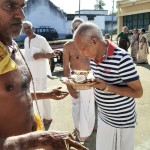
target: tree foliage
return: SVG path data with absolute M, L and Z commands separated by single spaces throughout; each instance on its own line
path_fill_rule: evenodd
M 103 10 L 105 8 L 102 8 L 106 5 L 105 4 L 103 0 L 96 0 L 96 4 L 94 6 L 96 11 L 97 10 Z

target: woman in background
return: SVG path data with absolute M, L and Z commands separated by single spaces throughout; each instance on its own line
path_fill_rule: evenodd
M 134 61 L 138 60 L 137 59 L 137 55 L 139 47 L 139 36 L 138 31 L 139 30 L 135 29 L 134 28 L 133 33 L 131 40 L 131 55 Z
M 141 30 L 140 28 L 139 42 L 139 43 L 138 58 L 137 63 L 148 63 L 147 58 L 148 53 L 149 55 L 149 46 L 147 36 L 145 32 L 145 30 L 143 27 Z M 141 51 L 142 50 L 144 51 Z
M 137 63 L 148 63 L 147 59 L 148 53 L 147 40 L 145 36 L 142 36 L 140 41 L 139 44 L 139 48 L 138 52 Z

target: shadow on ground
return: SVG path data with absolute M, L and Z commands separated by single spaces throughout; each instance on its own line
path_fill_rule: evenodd
M 53 71 L 52 76 L 56 76 L 56 77 L 60 78 L 64 76 L 64 73 L 62 65 L 56 64 L 56 66 L 54 72 Z
M 88 148 L 90 149 L 88 150 L 96 150 L 96 132 L 94 130 L 92 134 L 85 142 L 84 145 L 85 146 Z
M 149 64 L 141 63 L 137 64 L 139 63 L 134 63 L 137 65 L 135 66 L 140 66 L 145 68 L 149 70 L 150 70 L 150 65 Z
M 96 150 L 96 131 L 93 131 L 90 137 L 85 141 L 84 146 L 85 146 L 90 150 Z M 64 76 L 63 67 L 61 66 L 57 66 L 52 74 L 52 75 L 57 77 L 58 79 L 55 80 L 57 81 L 53 80 L 55 82 L 59 81 L 57 80 Z M 96 120 L 95 124 L 95 128 L 96 128 L 97 122 Z M 47 129 L 50 127 L 48 126 L 44 127 Z M 74 135 L 72 136 L 76 139 Z M 97 109 L 94 110 L 97 111 Z M 58 111 L 57 113 L 59 114 Z

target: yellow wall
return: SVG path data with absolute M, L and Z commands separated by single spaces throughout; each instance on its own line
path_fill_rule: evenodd
M 118 22 L 117 27 L 118 25 L 117 32 L 117 33 L 121 32 L 123 25 L 123 16 L 131 15 L 134 14 L 138 14 L 143 13 L 150 12 L 150 0 L 132 0 L 132 3 L 131 0 L 125 0 L 119 1 L 121 0 L 117 1 L 118 17 Z

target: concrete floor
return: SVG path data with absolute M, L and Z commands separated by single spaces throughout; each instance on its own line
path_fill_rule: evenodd
M 143 97 L 139 99 L 136 99 L 136 104 L 137 120 L 137 124 L 135 130 L 135 149 L 133 150 L 150 150 L 150 53 L 148 59 L 149 60 L 149 64 L 136 65 L 137 70 L 140 76 L 141 81 L 144 91 Z M 71 111 L 71 96 L 70 95 L 65 98 L 65 99 L 58 101 L 51 100 L 52 113 L 53 121 L 49 129 L 49 130 L 53 130 L 68 131 L 72 133 L 74 128 Z M 58 77 L 58 79 L 57 79 L 52 80 L 48 78 L 48 82 L 49 88 L 50 89 L 58 87 L 62 87 L 63 90 L 67 91 L 67 89 L 65 85 L 61 83 L 60 79 L 63 75 L 63 67 L 59 66 L 57 66 L 54 71 L 53 75 Z M 94 131 L 91 136 L 85 143 L 85 144 L 89 149 L 90 150 L 95 150 L 95 146 L 96 134 Z
M 144 94 L 142 98 L 136 100 L 137 122 L 137 125 L 135 129 L 135 150 L 150 150 L 150 65 L 148 64 L 143 64 L 141 65 L 136 65 L 136 67 L 140 76 L 140 77 L 144 91 Z M 70 95 L 65 98 L 65 99 L 58 101 L 51 100 L 52 113 L 53 121 L 49 129 L 50 130 L 67 130 L 65 131 L 73 132 L 74 127 L 72 118 L 71 109 L 71 97 Z M 65 85 L 61 83 L 62 82 L 58 79 L 53 79 L 55 80 L 48 79 L 49 90 L 50 89 L 61 86 L 63 90 L 67 90 Z M 95 138 L 96 134 L 94 131 L 90 138 L 86 141 L 85 145 L 91 150 L 95 150 Z M 57 66 L 54 71 L 53 75 L 58 77 L 59 78 L 63 76 L 63 68 L 59 66 Z M 150 62 L 150 56 L 149 58 L 149 64 Z

